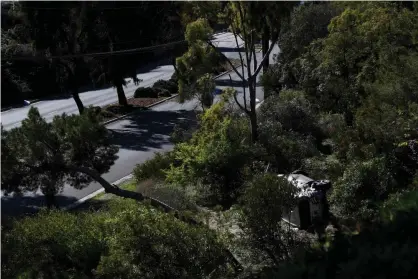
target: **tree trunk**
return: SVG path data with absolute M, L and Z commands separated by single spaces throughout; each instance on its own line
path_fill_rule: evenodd
M 161 207 L 167 212 L 171 211 L 175 211 L 175 209 L 164 203 L 154 199 L 143 196 L 141 193 L 136 192 L 122 189 L 116 186 L 111 184 L 107 181 L 101 177 L 101 175 L 94 170 L 84 167 L 68 167 L 68 169 L 86 174 L 92 178 L 97 182 L 104 188 L 106 193 L 110 193 L 116 195 L 120 197 L 133 199 L 139 201 L 143 201 L 146 199 L 150 199 L 152 206 Z
M 58 208 L 56 201 L 55 195 L 53 194 L 45 194 L 45 198 L 46 204 L 48 209 L 52 209 L 53 207 Z
M 126 96 L 124 92 L 123 85 L 120 83 L 119 82 L 116 86 L 118 98 L 119 105 L 126 106 L 128 106 L 128 104 Z
M 262 56 L 264 57 L 267 53 L 269 49 L 269 30 L 268 26 L 266 26 L 263 28 L 262 39 Z M 263 65 L 263 72 L 265 73 L 267 70 L 269 66 L 269 57 L 268 57 L 264 60 Z
M 84 106 L 79 96 L 79 94 L 77 90 L 72 90 L 72 96 L 78 108 L 80 114 L 82 114 L 84 111 Z
M 251 126 L 251 130 L 252 142 L 256 143 L 258 139 L 258 127 L 256 109 L 256 100 L 255 102 L 256 96 L 256 85 L 254 81 L 250 81 L 249 83 L 250 99 L 250 114 L 249 114 Z

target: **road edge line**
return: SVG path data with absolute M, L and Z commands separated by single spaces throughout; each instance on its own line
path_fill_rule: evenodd
M 90 194 L 65 207 L 61 208 L 64 210 L 70 210 L 75 208 L 81 205 L 87 201 L 104 192 L 105 192 L 105 189 L 103 187 L 98 190 L 97 190 Z M 131 179 L 133 178 L 133 174 L 132 173 L 128 175 L 123 177 L 112 183 L 112 184 L 117 185 L 119 185 L 126 181 Z
M 130 116 L 142 111 L 140 107 L 138 109 L 134 111 L 129 113 L 115 118 L 102 123 L 102 125 L 106 126 L 107 125 L 122 119 L 126 117 Z M 178 94 L 176 94 L 171 96 L 157 102 L 145 107 L 146 109 L 151 108 L 160 104 L 166 101 L 168 101 L 178 96 Z

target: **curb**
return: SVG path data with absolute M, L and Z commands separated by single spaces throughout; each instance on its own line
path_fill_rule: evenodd
M 133 115 L 142 111 L 141 108 L 138 108 L 138 109 L 134 111 L 124 115 L 118 117 L 107 121 L 102 123 L 102 125 L 107 125 L 122 119 L 128 116 Z M 145 107 L 146 108 L 150 108 L 158 105 L 164 102 L 172 99 L 178 96 L 178 94 L 174 94 L 176 95 L 173 95 L 157 102 Z
M 97 190 L 90 194 L 65 207 L 61 208 L 64 210 L 70 210 L 75 208 L 81 205 L 87 201 L 100 194 L 101 193 L 105 192 L 105 189 L 103 188 L 99 188 L 101 189 Z M 118 185 L 122 184 L 124 182 L 133 178 L 133 174 L 130 174 L 110 184 Z
M 107 125 L 122 119 L 129 116 L 133 115 L 142 111 L 139 107 L 138 110 L 136 110 L 127 114 L 123 115 L 113 119 L 107 121 L 102 123 L 103 125 Z M 150 108 L 158 105 L 166 101 L 168 101 L 178 96 L 178 94 L 176 94 L 167 98 L 145 107 L 146 108 Z M 232 69 L 229 70 L 224 72 L 214 77 L 213 80 L 214 80 L 227 74 L 234 70 Z M 240 64 L 238 65 L 234 66 L 236 67 L 240 67 L 242 65 Z
M 15 105 L 17 106 L 12 106 L 4 108 L 1 109 L 1 112 L 4 112 L 14 109 L 25 107 L 25 105 Z M 36 99 L 32 101 L 29 101 L 29 105 L 31 105 L 35 103 L 37 103 L 43 100 L 40 99 Z

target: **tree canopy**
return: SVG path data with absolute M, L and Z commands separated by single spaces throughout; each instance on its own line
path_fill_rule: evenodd
M 135 167 L 133 184 L 137 189 L 133 191 L 111 185 L 100 176 L 113 164 L 117 150 L 110 142 L 105 129 L 89 108 L 80 116 L 59 116 L 48 124 L 33 107 L 20 128 L 2 132 L 2 188 L 8 193 L 41 190 L 52 197 L 67 183 L 80 188 L 93 179 L 101 183 L 107 192 L 120 196 L 110 200 L 103 199 L 100 207 L 81 213 L 46 210 L 37 215 L 18 220 L 5 230 L 2 242 L 2 275 L 8 278 L 167 278 L 377 278 L 396 277 L 413 278 L 417 270 L 418 148 L 418 16 L 416 4 L 385 2 L 306 2 L 296 7 L 289 3 L 192 3 L 188 3 L 177 6 L 189 45 L 186 51 L 176 62 L 178 81 L 183 99 L 200 97 L 205 106 L 192 129 L 177 127 L 171 137 L 174 147 L 170 152 L 162 153 Z M 209 39 L 221 21 L 228 26 L 237 40 L 241 38 L 245 49 L 240 58 L 243 65 L 233 69 L 243 82 L 250 95 L 250 105 L 237 108 L 237 92 L 231 88 L 225 89 L 218 103 L 204 96 L 215 88 L 210 69 L 219 57 Z M 314 180 L 329 179 L 331 183 L 323 201 L 324 214 L 321 221 L 311 215 L 312 227 L 297 230 L 282 219 L 291 212 L 298 214 L 300 202 L 299 190 L 282 177 L 290 173 L 306 175 Z M 3 55 L 13 58 L 14 52 L 28 55 L 35 51 L 30 40 L 22 40 L 24 32 L 9 26 L 25 18 L 17 16 L 8 18 Z M 280 46 L 281 52 L 268 70 L 254 57 L 258 41 L 267 38 Z M 264 103 L 255 111 L 256 77 L 263 71 Z M 6 64 L 8 87 L 17 86 L 17 72 L 12 71 L 13 62 Z M 118 22 L 113 18 L 102 21 L 113 24 L 99 29 L 118 33 Z M 115 69 L 111 62 L 123 63 L 123 59 L 102 61 L 103 70 Z M 146 11 L 154 11 L 148 2 L 140 6 Z M 109 17 L 117 15 L 115 6 L 108 4 L 111 10 Z M 195 94 L 188 95 L 187 87 L 192 88 Z M 117 33 L 110 37 L 120 43 Z M 266 10 L 265 19 L 259 14 Z

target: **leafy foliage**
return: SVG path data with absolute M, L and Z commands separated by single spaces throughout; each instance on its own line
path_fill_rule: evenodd
M 136 89 L 134 94 L 134 98 L 158 98 L 158 94 L 160 91 L 160 89 L 159 88 L 149 87 L 140 87 Z
M 376 217 L 377 211 L 379 206 L 379 202 L 387 198 L 388 194 L 396 189 L 396 183 L 387 165 L 385 166 L 386 162 L 385 158 L 376 158 L 363 162 L 352 162 L 346 169 L 341 179 L 336 182 L 330 200 L 334 204 L 339 206 L 333 212 L 341 217 L 346 216 L 352 217 L 356 220 L 371 220 Z M 342 213 L 338 214 L 339 210 Z
M 140 207 L 134 203 L 123 203 L 123 207 L 119 206 L 119 211 L 115 214 L 107 214 L 107 220 L 106 229 L 109 234 L 107 241 L 110 252 L 102 258 L 97 270 L 98 278 L 135 277 L 158 278 L 175 276 L 177 278 L 202 278 L 212 273 L 218 274 L 217 269 L 228 264 L 223 252 L 223 246 L 213 233 L 204 228 L 187 225 L 171 216 L 159 213 L 154 210 Z
M 293 91 L 283 91 L 279 97 L 268 98 L 260 109 L 259 117 L 260 137 L 260 142 L 267 150 L 271 158 L 272 165 L 278 172 L 290 172 L 301 167 L 303 159 L 316 155 L 320 144 L 321 136 L 321 132 L 316 122 L 317 117 L 314 109 L 304 96 L 303 92 Z
M 278 94 L 282 88 L 287 89 L 296 87 L 298 82 L 298 73 L 295 60 L 305 52 L 310 43 L 320 38 L 327 36 L 328 32 L 327 28 L 332 18 L 338 14 L 338 9 L 328 2 L 320 3 L 306 3 L 295 8 L 291 14 L 289 21 L 282 21 L 283 26 L 280 33 L 278 43 L 281 49 L 281 53 L 277 58 L 277 64 L 272 65 L 267 72 L 262 75 L 262 82 L 266 95 L 271 95 Z
M 161 153 L 156 153 L 153 159 L 148 160 L 143 163 L 136 166 L 134 170 L 134 175 L 137 182 L 150 178 L 165 179 L 165 173 L 164 171 L 170 167 L 170 165 L 174 163 L 174 157 L 172 152 L 168 152 L 163 154 Z
M 291 209 L 296 205 L 295 192 L 296 194 L 296 188 L 292 186 L 284 179 L 270 173 L 256 175 L 246 184 L 245 194 L 241 197 L 242 209 L 241 226 L 243 230 L 244 234 L 242 235 L 243 241 L 249 245 L 253 251 L 259 251 L 270 263 L 270 265 L 277 265 L 284 260 L 288 260 L 296 244 L 294 237 L 285 225 L 282 224 L 282 217 Z
M 292 106 L 292 101 L 287 99 L 276 112 L 275 106 L 280 106 L 280 100 L 276 98 L 276 104 L 269 108 L 270 114 L 259 118 L 267 124 L 264 128 L 265 147 L 272 146 L 270 153 L 301 160 L 290 161 L 292 168 L 303 166 L 312 176 L 332 179 L 335 183 L 331 195 L 331 204 L 335 214 L 341 219 L 374 220 L 378 214 L 378 207 L 389 195 L 410 187 L 416 175 L 417 158 L 415 154 L 417 102 L 417 68 L 416 27 L 417 22 L 416 10 L 389 3 L 321 3 L 301 6 L 294 11 L 287 29 L 281 34 L 279 42 L 283 51 L 276 64 L 264 77 L 265 89 L 272 94 L 286 95 L 284 88 L 294 88 L 303 91 L 311 112 L 304 115 L 312 122 L 299 121 L 305 119 L 301 114 L 296 114 L 282 123 L 279 118 L 274 118 L 276 114 L 287 113 Z M 297 131 L 297 136 L 291 140 L 298 149 L 283 141 L 273 141 L 276 132 L 280 139 Z M 311 136 L 311 152 L 303 152 L 306 143 L 300 141 Z M 284 156 L 275 150 L 290 150 L 289 155 Z M 297 108 L 306 111 L 304 104 L 299 104 Z M 331 7 L 324 12 L 324 6 Z M 294 122 L 302 124 L 294 127 Z
M 91 277 L 94 270 L 100 261 L 101 256 L 106 250 L 105 236 L 99 225 L 100 219 L 91 214 L 83 214 L 79 216 L 58 211 L 44 211 L 35 217 L 28 217 L 20 221 L 15 222 L 12 230 L 3 235 L 2 248 L 2 275 L 11 278 L 84 278 Z
M 172 166 L 167 172 L 167 182 L 177 185 L 181 185 L 185 186 L 190 184 L 201 185 L 203 197 L 210 204 L 215 204 L 219 203 L 228 206 L 237 198 L 240 189 L 248 174 L 248 168 L 259 150 L 259 149 L 250 145 L 249 140 L 249 127 L 245 120 L 241 118 L 235 118 L 228 115 L 226 101 L 221 101 L 212 106 L 211 108 L 205 111 L 201 118 L 200 128 L 189 141 L 178 144 L 174 152 L 175 159 L 179 161 L 179 166 Z
M 55 195 L 61 191 L 65 183 L 79 189 L 89 184 L 93 179 L 83 173 L 74 171 L 74 167 L 86 167 L 101 174 L 107 172 L 116 159 L 117 148 L 110 143 L 107 129 L 100 124 L 95 113 L 90 109 L 84 115 L 56 116 L 51 123 L 47 123 L 36 108 L 32 107 L 29 111 L 27 119 L 22 121 L 22 126 L 8 131 L 2 131 L 2 189 L 7 193 L 13 192 L 17 193 L 41 190 L 43 194 L 50 197 Z
M 178 84 L 175 82 L 171 80 L 168 81 L 164 80 L 158 80 L 158 81 L 154 83 L 153 88 L 157 88 L 164 89 L 169 91 L 169 93 L 174 94 L 178 92 Z
M 188 225 L 171 216 L 132 201 L 120 200 L 111 202 L 107 209 L 97 212 L 78 214 L 56 211 L 44 212 L 37 216 L 25 218 L 16 222 L 12 230 L 3 236 L 4 240 L 2 244 L 2 275 L 7 277 L 64 278 L 130 278 L 134 277 L 159 278 L 174 275 L 178 278 L 203 278 L 211 274 L 215 276 L 228 272 L 228 261 L 225 257 L 223 243 L 210 231 L 201 227 Z
M 192 22 L 187 25 L 185 37 L 189 45 L 189 47 L 186 53 L 176 59 L 176 74 L 178 78 L 178 84 L 180 99 L 182 101 L 198 97 L 203 107 L 204 106 L 212 103 L 207 97 L 211 97 L 205 92 L 199 92 L 198 88 L 202 87 L 197 85 L 198 79 L 203 78 L 200 83 L 201 85 L 203 81 L 207 81 L 208 76 L 202 77 L 217 70 L 221 60 L 220 55 L 211 47 L 206 42 L 211 38 L 213 31 L 206 19 L 199 19 L 193 22 Z
M 386 278 L 390 276 L 410 278 L 417 270 L 415 254 L 417 253 L 417 238 L 416 207 L 409 200 L 416 198 L 416 191 L 411 191 L 397 197 L 397 202 L 393 201 L 391 206 L 386 207 L 385 211 L 390 213 L 390 219 L 384 219 L 373 227 L 351 235 L 345 235 L 338 233 L 334 236 L 330 235 L 324 245 L 317 245 L 301 254 L 293 261 L 283 266 L 273 276 L 286 276 L 290 278 L 322 278 L 326 275 L 333 278 L 351 278 L 355 277 L 362 278 L 372 277 L 379 278 Z M 410 205 L 406 211 L 402 204 L 406 202 Z
M 204 74 L 204 75 L 200 77 L 197 81 L 196 85 L 196 89 L 199 95 L 200 102 L 203 106 L 204 108 L 206 107 L 210 107 L 213 103 L 214 96 L 213 95 L 213 91 L 215 90 L 216 86 L 215 84 L 213 75 L 209 74 Z

